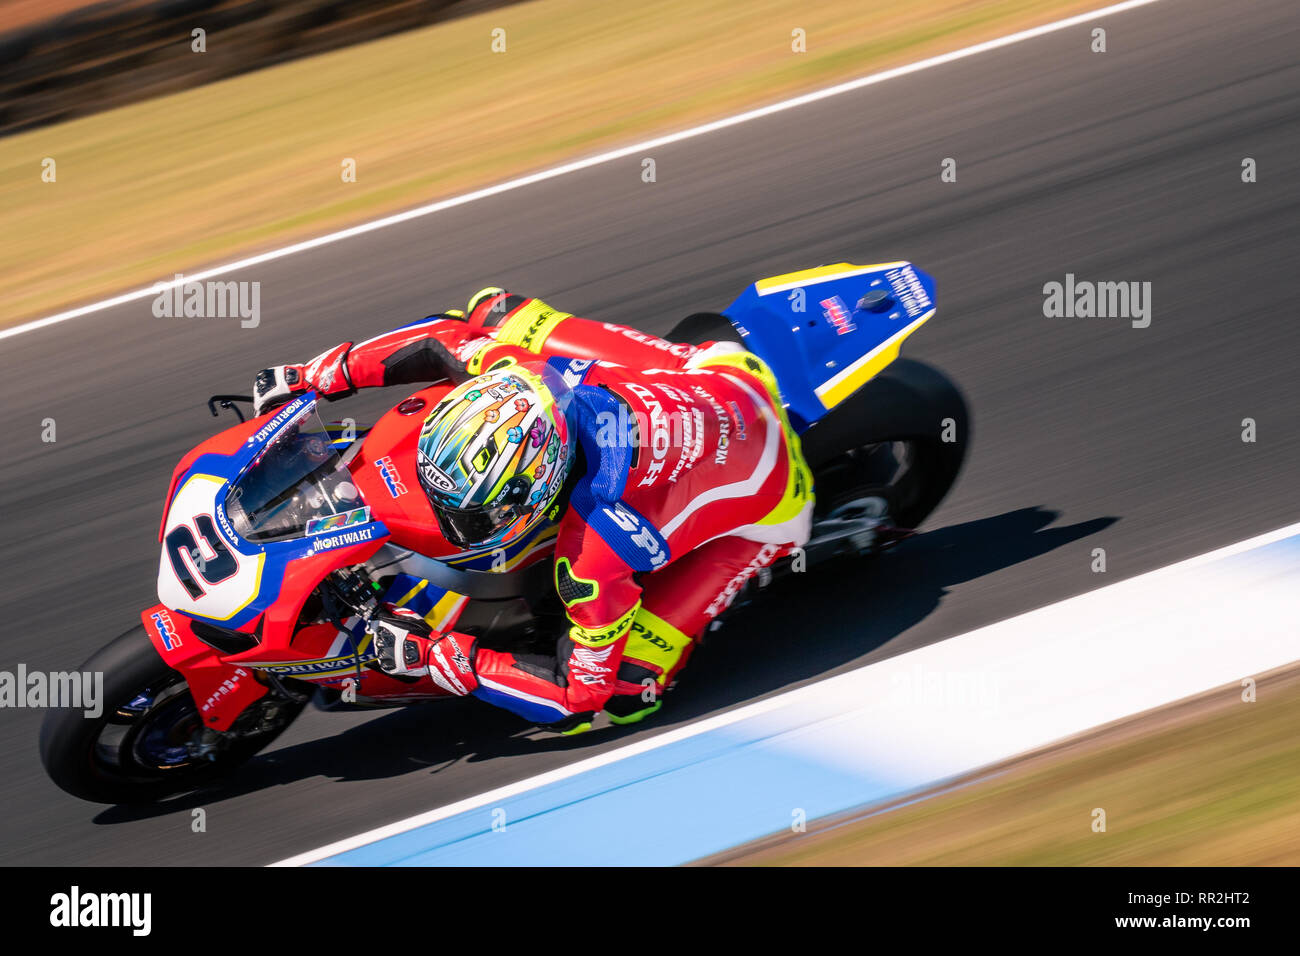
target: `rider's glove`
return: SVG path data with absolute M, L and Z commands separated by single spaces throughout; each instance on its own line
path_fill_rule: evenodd
M 270 367 L 257 372 L 254 385 L 254 415 L 259 416 L 287 402 L 302 392 L 313 390 L 326 398 L 337 398 L 354 391 L 347 371 L 346 358 L 353 344 L 348 341 L 323 353 L 305 365 L 287 365 Z
M 369 629 L 374 638 L 374 646 L 379 669 L 394 676 L 418 677 L 426 674 L 443 689 L 456 696 L 466 696 L 479 686 L 471 660 L 473 649 L 473 637 L 452 632 L 444 635 L 434 635 L 431 629 L 417 614 L 400 608 L 380 610 L 370 621 Z
M 422 619 L 412 613 L 403 614 L 400 609 L 378 611 L 370 621 L 368 628 L 373 637 L 378 666 L 386 673 L 399 676 L 419 676 L 429 672 L 425 663 L 429 650 L 431 629 Z
M 307 388 L 302 366 L 286 365 L 263 369 L 256 374 L 254 386 L 254 415 L 259 416 L 285 403 Z

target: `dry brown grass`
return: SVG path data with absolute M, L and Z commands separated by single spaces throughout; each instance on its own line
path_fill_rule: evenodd
M 828 821 L 801 837 L 783 837 L 718 859 L 731 865 L 1113 865 L 1172 866 L 1300 865 L 1300 669 L 1294 666 L 1260 680 L 1256 703 L 1242 703 L 1240 687 L 1232 686 L 1112 726 L 1000 768 L 997 773 L 931 798 L 867 817 Z M 1092 832 L 1092 809 L 1106 810 L 1106 832 Z
M 617 143 L 626 143 L 828 83 L 976 42 L 1096 6 L 1095 0 L 829 0 L 814 5 L 788 0 L 645 0 L 636 4 L 596 4 L 581 0 L 539 0 L 484 13 L 4 139 L 0 151 L 0 325 L 134 287 L 480 186 Z M 339 165 L 346 156 L 357 159 L 359 182 L 342 183 Z M 507 53 L 490 53 L 491 29 L 506 29 Z M 791 30 L 806 30 L 808 53 L 791 53 Z M 41 182 L 42 158 L 57 162 L 57 183 Z

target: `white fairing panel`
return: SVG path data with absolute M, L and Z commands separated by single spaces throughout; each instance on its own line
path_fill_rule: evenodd
M 208 475 L 194 475 L 187 480 L 175 497 L 169 509 L 164 529 L 157 588 L 159 601 L 169 608 L 217 621 L 231 620 L 259 594 L 265 554 L 241 554 L 233 530 L 217 516 L 217 497 L 226 485 L 222 479 Z M 196 596 L 181 581 L 186 576 L 200 593 Z

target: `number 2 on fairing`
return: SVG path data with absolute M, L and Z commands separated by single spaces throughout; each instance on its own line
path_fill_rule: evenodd
M 236 617 L 259 593 L 264 555 L 243 553 L 220 512 L 221 504 L 218 497 L 223 491 L 224 483 L 218 476 L 192 475 L 176 494 L 167 516 L 158 571 L 159 602 L 172 609 L 216 621 L 229 621 Z
M 165 541 L 172 568 L 178 580 L 193 600 L 201 599 L 207 591 L 195 580 L 194 571 L 210 588 L 232 577 L 238 570 L 237 561 L 216 531 L 215 524 L 211 516 L 202 514 L 194 517 L 193 521 L 209 552 L 215 554 L 213 558 L 204 557 L 191 526 L 184 524 L 178 525 L 167 534 Z

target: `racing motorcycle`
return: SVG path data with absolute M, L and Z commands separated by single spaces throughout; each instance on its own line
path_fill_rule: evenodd
M 238 407 L 244 396 L 218 395 L 208 401 L 211 413 L 231 408 L 240 421 L 196 446 L 176 465 L 162 512 L 157 604 L 142 611 L 141 622 L 85 661 L 80 670 L 104 673 L 104 712 L 93 720 L 72 709 L 50 711 L 41 729 L 40 750 L 45 769 L 58 786 L 77 797 L 104 803 L 150 802 L 209 784 L 270 744 L 312 702 L 323 710 L 398 706 L 450 696 L 429 678 L 393 677 L 378 668 L 368 621 L 383 606 L 406 608 L 440 631 L 454 628 L 490 646 L 521 651 L 553 643 L 563 611 L 554 595 L 550 554 L 558 527 L 546 521 L 503 551 L 465 552 L 443 540 L 426 495 L 406 492 L 421 423 L 452 384 L 445 380 L 406 396 L 369 427 L 321 420 L 314 392 L 249 421 Z M 959 389 L 938 369 L 898 356 L 902 342 L 935 314 L 934 280 L 903 261 L 862 266 L 843 263 L 760 280 L 720 313 L 698 313 L 683 320 L 661 345 L 734 340 L 772 368 L 814 478 L 817 503 L 811 541 L 746 587 L 763 588 L 775 576 L 888 547 L 922 523 L 951 489 L 971 440 L 968 410 Z

